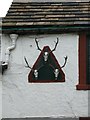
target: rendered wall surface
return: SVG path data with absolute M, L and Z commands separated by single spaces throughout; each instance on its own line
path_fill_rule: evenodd
M 2 116 L 2 85 L 1 78 L 1 74 L 0 77 L 0 120 L 1 120 Z
M 1 120 L 2 116 L 2 76 L 0 71 L 0 120 Z M 1 33 L 0 35 L 0 60 L 1 62 Z M 1 67 L 0 70 L 1 72 Z M 0 64 L 1 64 L 2 63 L 0 63 Z
M 74 34 L 59 34 L 57 35 L 50 35 L 30 36 L 20 35 L 18 38 L 16 47 L 12 52 L 11 50 L 10 58 L 10 62 L 8 70 L 7 69 L 3 75 L 2 86 L 3 86 L 2 103 L 2 117 L 5 118 L 11 118 L 40 117 L 77 117 L 81 116 L 84 117 L 88 116 L 88 91 L 84 91 L 82 90 L 80 91 L 76 90 L 76 86 L 78 83 L 78 35 Z M 55 52 L 54 53 L 60 65 L 62 66 L 64 62 L 64 58 L 67 54 L 68 60 L 66 65 L 65 68 L 63 68 L 66 78 L 65 82 L 61 83 L 28 83 L 28 75 L 30 71 L 31 70 L 25 67 L 26 65 L 24 59 L 25 55 L 27 59 L 31 67 L 32 67 L 36 60 L 37 60 L 38 56 L 41 52 L 37 50 L 35 40 L 34 40 L 36 36 L 39 40 L 39 44 L 40 48 L 42 48 L 46 45 L 50 45 L 49 46 L 52 50 L 55 44 L 54 42 L 58 36 L 59 40 L 60 39 L 59 43 Z M 7 35 L 3 35 L 2 40 L 2 59 L 4 62 L 5 58 L 5 49 L 9 46 L 10 46 L 11 41 L 9 36 Z
M 79 118 L 55 118 L 49 117 L 51 118 L 47 117 L 43 117 L 45 118 L 41 117 L 34 118 L 36 117 L 32 118 L 4 118 L 1 120 L 79 120 Z M 85 120 L 86 120 L 86 119 L 85 118 Z M 88 120 L 88 119 L 87 118 L 87 120 Z

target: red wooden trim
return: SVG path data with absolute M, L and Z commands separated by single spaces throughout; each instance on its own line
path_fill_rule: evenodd
M 86 85 L 82 84 L 84 85 L 80 84 L 76 86 L 77 90 L 90 90 L 90 85 Z
M 84 33 L 80 34 L 79 38 L 80 36 L 79 41 L 79 84 L 86 84 L 86 35 L 87 34 Z
M 79 120 L 90 120 L 90 117 L 80 117 Z
M 79 36 L 79 84 L 76 86 L 77 90 L 86 90 L 90 89 L 90 85 L 87 85 L 86 80 L 86 62 L 87 64 L 86 59 L 86 46 L 87 48 L 86 43 L 86 33 L 81 33 Z

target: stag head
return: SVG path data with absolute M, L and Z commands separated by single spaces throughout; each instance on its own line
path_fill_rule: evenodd
M 50 53 L 55 51 L 59 41 L 58 37 L 56 43 L 55 41 L 55 46 L 54 47 L 50 52 L 46 51 L 43 52 L 43 57 L 45 63 L 46 61 L 47 63 L 48 59 Z M 24 59 L 27 65 L 26 67 L 30 68 L 33 72 L 35 77 L 36 80 L 38 77 L 38 70 L 36 68 L 35 70 L 31 68 L 27 61 L 26 57 L 24 57 Z M 54 71 L 55 79 L 57 79 L 59 73 L 59 69 L 56 68 Z M 38 50 L 41 51 L 42 51 L 39 46 L 38 42 L 40 42 L 36 39 L 38 38 L 35 38 L 36 45 Z M 65 67 L 65 66 L 67 62 L 67 57 L 68 56 L 64 57 L 65 61 L 61 68 Z M 40 67 L 42 67 L 41 65 Z
M 47 62 L 49 54 L 51 53 L 46 51 L 43 53 L 43 55 L 44 61 Z M 54 49 L 51 50 L 51 52 L 55 51 L 59 41 L 58 37 L 56 43 L 55 41 L 55 45 Z M 37 37 L 36 39 L 35 37 L 36 46 L 37 44 L 37 49 L 40 51 L 42 51 L 39 46 L 38 43 Z

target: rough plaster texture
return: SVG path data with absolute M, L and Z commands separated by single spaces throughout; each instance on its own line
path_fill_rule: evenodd
M 90 116 L 90 91 L 88 91 L 88 116 Z
M 47 117 L 43 118 L 44 117 L 40 118 L 42 117 L 37 118 L 33 117 L 35 118 L 12 118 L 14 119 L 10 118 L 5 118 L 1 120 L 79 120 L 79 118 L 51 118 Z
M 0 120 L 1 120 L 2 116 L 2 76 L 0 71 Z M 1 62 L 1 33 L 0 35 L 0 60 Z M 1 68 L 0 70 L 1 72 Z M 2 63 L 0 63 L 0 64 L 1 64 Z
M 1 78 L 1 74 L 0 77 L 0 120 L 1 120 L 2 116 L 2 85 Z
M 84 117 L 88 116 L 88 91 L 80 91 L 76 90 L 76 86 L 78 83 L 78 35 L 74 34 L 64 34 L 58 35 L 60 34 L 56 35 L 51 35 L 31 36 L 27 36 L 23 35 L 22 37 L 21 34 L 18 38 L 16 48 L 12 51 L 11 52 L 10 58 L 10 62 L 8 70 L 4 73 L 2 82 L 3 88 L 3 98 L 2 109 L 3 107 L 2 114 L 3 118 L 15 118 L 36 117 L 77 117 L 81 116 Z M 40 48 L 44 48 L 42 46 L 49 45 L 51 49 L 53 48 L 55 43 L 54 42 L 58 36 L 60 40 L 60 41 L 55 52 L 54 53 L 60 65 L 62 65 L 64 61 L 64 56 L 68 55 L 68 59 L 66 67 L 63 70 L 66 76 L 66 81 L 63 83 L 28 83 L 28 78 L 27 78 L 30 71 L 31 70 L 25 67 L 24 57 L 25 55 L 31 67 L 33 65 L 37 58 L 40 53 L 37 49 L 34 39 L 35 39 L 35 37 L 39 38 L 39 42 Z M 3 35 L 2 40 L 2 59 L 4 62 L 5 58 L 5 49 L 9 46 L 11 41 L 9 36 L 7 35 Z

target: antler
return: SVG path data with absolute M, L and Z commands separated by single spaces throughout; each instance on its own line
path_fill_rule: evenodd
M 54 48 L 51 52 L 55 51 L 58 43 L 59 42 L 59 38 L 56 39 L 58 40 L 54 43 L 56 43 Z
M 35 70 L 30 67 L 25 56 L 24 55 L 24 59 L 27 65 L 26 67 L 30 68 L 34 73 L 35 79 L 39 78 L 38 77 L 38 70 L 36 68 Z
M 24 55 L 24 59 L 27 65 L 26 67 L 30 68 L 32 71 L 32 69 L 29 65 L 25 56 Z
M 35 40 L 38 50 L 42 51 L 39 47 L 38 42 L 36 37 Z
M 65 60 L 64 64 L 61 68 L 65 67 L 65 66 L 67 62 L 67 57 L 68 59 L 67 55 L 65 58 L 64 56 Z

